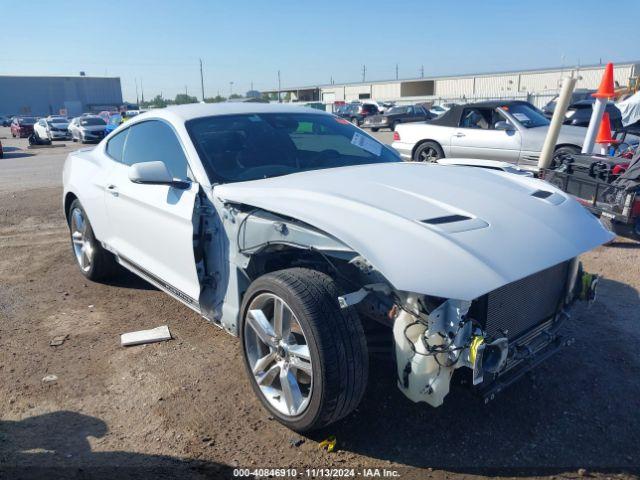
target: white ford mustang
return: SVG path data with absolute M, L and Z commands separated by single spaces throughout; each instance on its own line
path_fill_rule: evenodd
M 125 123 L 94 148 L 70 153 L 64 167 L 64 211 L 70 228 L 72 249 L 82 274 L 95 281 L 118 273 L 118 264 L 139 275 L 231 333 L 240 336 L 246 368 L 254 391 L 271 414 L 290 428 L 303 431 L 321 427 L 349 414 L 359 403 L 368 379 L 368 350 L 363 325 L 382 324 L 393 338 L 399 387 L 410 399 L 439 406 L 448 392 L 453 369 L 463 368 L 479 394 L 491 396 L 555 351 L 564 342 L 558 330 L 575 298 L 592 299 L 597 278 L 583 272 L 576 256 L 612 239 L 611 233 L 575 201 L 549 184 L 527 177 L 478 168 L 402 162 L 395 152 L 342 119 L 316 110 L 262 104 L 227 104 L 172 107 L 142 114 Z

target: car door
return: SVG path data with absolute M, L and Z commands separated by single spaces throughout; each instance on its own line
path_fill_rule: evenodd
M 116 252 L 124 263 L 166 289 L 185 303 L 197 307 L 200 288 L 193 251 L 193 225 L 192 220 L 195 200 L 200 186 L 193 181 L 185 152 L 177 134 L 169 124 L 161 120 L 147 120 L 134 124 L 111 139 L 106 146 L 106 154 L 112 158 L 114 165 L 109 175 L 106 192 L 106 203 L 111 233 L 108 243 Z M 189 187 L 184 188 L 168 185 L 141 184 L 132 182 L 128 175 L 131 164 L 162 160 L 175 179 L 186 181 Z
M 505 117 L 501 116 L 497 110 L 492 108 L 470 107 L 463 110 L 458 128 L 454 129 L 451 139 L 451 145 L 450 156 L 454 157 L 487 159 L 518 163 L 521 146 L 521 136 L 517 129 L 511 124 L 513 128 L 506 130 L 495 128 L 498 121 L 507 121 Z

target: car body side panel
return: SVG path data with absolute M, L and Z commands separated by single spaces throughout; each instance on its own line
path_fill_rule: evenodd
M 72 153 L 67 157 L 63 169 L 64 199 L 69 192 L 78 197 L 91 223 L 96 238 L 103 242 L 108 241 L 110 236 L 105 205 L 105 192 L 108 180 L 108 174 L 111 167 L 110 162 L 102 158 L 90 149 L 82 149 Z
M 396 130 L 400 137 L 400 141 L 393 142 L 391 146 L 400 152 L 409 155 L 417 143 L 427 140 L 435 141 L 440 144 L 444 152 L 445 156 L 451 156 L 451 137 L 457 129 L 446 126 L 433 125 L 428 123 L 410 123 L 397 125 Z M 403 158 L 408 159 L 404 154 Z

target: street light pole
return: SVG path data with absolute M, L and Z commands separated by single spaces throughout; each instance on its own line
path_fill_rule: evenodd
M 205 100 L 204 84 L 203 75 L 203 66 L 202 59 L 199 59 L 200 65 L 201 86 L 202 101 L 204 102 Z
M 234 93 L 232 93 L 232 89 L 234 82 L 232 81 L 229 82 L 230 86 L 230 92 L 229 97 L 232 97 L 230 96 Z
M 281 103 L 281 74 L 279 69 L 277 73 L 278 81 L 278 103 Z

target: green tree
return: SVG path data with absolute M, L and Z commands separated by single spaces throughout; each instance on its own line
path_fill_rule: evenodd
M 226 98 L 222 96 L 218 95 L 214 97 L 209 97 L 205 98 L 205 103 L 218 103 L 226 101 Z
M 243 98 L 242 95 L 236 94 L 231 94 L 229 98 L 232 99 L 236 99 Z
M 177 94 L 175 98 L 174 103 L 178 105 L 183 104 L 197 103 L 198 102 L 197 97 L 193 96 L 190 96 L 186 94 Z

